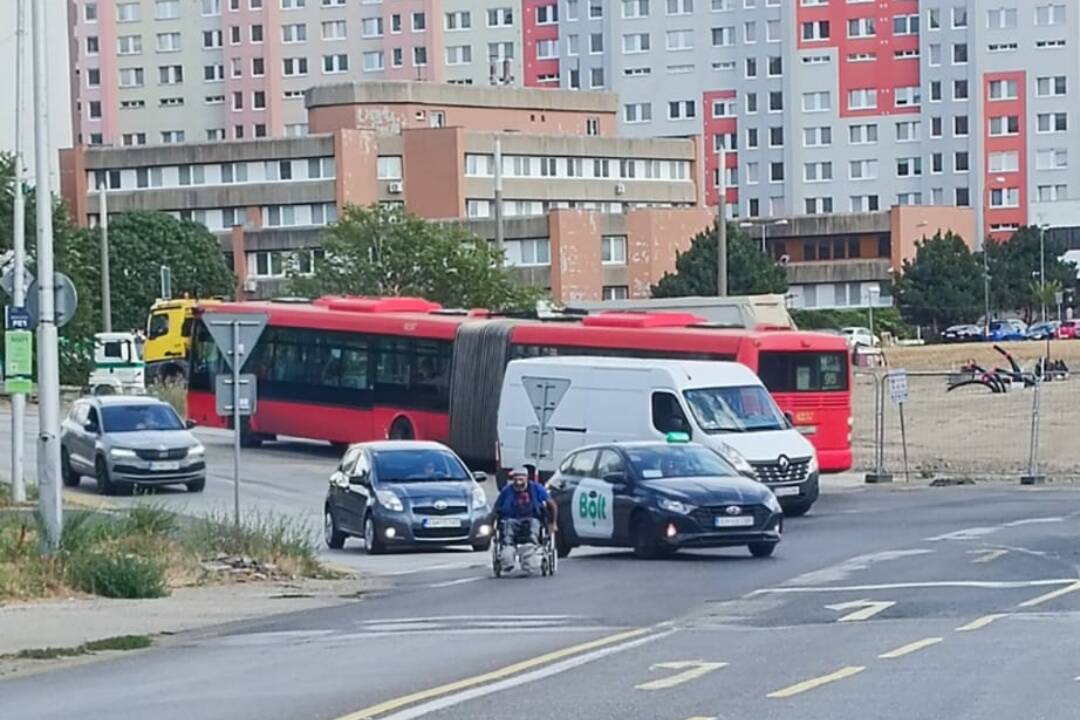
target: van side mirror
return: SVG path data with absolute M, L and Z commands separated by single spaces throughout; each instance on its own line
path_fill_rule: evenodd
M 195 428 L 197 424 L 194 420 L 188 418 L 185 422 L 185 427 L 189 430 L 193 429 Z
M 480 471 L 476 471 L 472 473 L 473 479 L 478 483 L 483 483 L 487 481 L 488 477 L 487 473 Z

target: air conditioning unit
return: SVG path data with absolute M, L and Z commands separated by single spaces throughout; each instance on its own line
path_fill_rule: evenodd
M 620 182 L 621 183 L 616 183 L 615 188 L 615 194 L 622 195 L 626 192 L 626 188 L 625 184 Z
M 402 194 L 404 187 L 403 183 L 399 181 L 400 182 L 392 182 L 387 185 L 387 191 L 392 194 Z
M 258 286 L 258 281 L 253 278 L 249 278 L 244 281 L 243 286 L 243 290 L 248 293 L 256 293 Z

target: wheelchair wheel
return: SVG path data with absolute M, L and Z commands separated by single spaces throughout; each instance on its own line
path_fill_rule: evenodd
M 491 543 L 491 550 L 492 572 L 494 577 L 497 578 L 501 577 L 502 573 L 501 559 L 499 552 L 500 543 L 497 540 Z

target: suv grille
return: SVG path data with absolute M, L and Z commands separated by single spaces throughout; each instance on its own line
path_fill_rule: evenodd
M 785 471 L 778 463 L 751 463 L 759 481 L 765 484 L 773 484 L 803 482 L 807 477 L 808 473 L 809 460 L 802 460 L 798 461 L 791 461 Z
M 140 449 L 135 451 L 137 455 L 140 459 L 148 461 L 167 460 L 179 460 L 185 458 L 188 453 L 188 448 L 173 448 L 165 450 L 147 449 Z

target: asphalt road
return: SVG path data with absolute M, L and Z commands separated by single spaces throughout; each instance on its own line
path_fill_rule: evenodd
M 340 606 L 171 638 L 152 650 L 51 673 L 0 681 L 0 717 L 22 719 L 290 720 L 579 718 L 889 720 L 1076 720 L 1080 694 L 1080 491 L 991 486 L 976 488 L 892 489 L 825 495 L 810 517 L 789 521 L 785 539 L 772 560 L 754 560 L 743 550 L 686 553 L 671 560 L 646 562 L 617 551 L 570 557 L 553 578 L 495 580 L 479 569 L 447 568 L 401 576 L 391 590 Z

